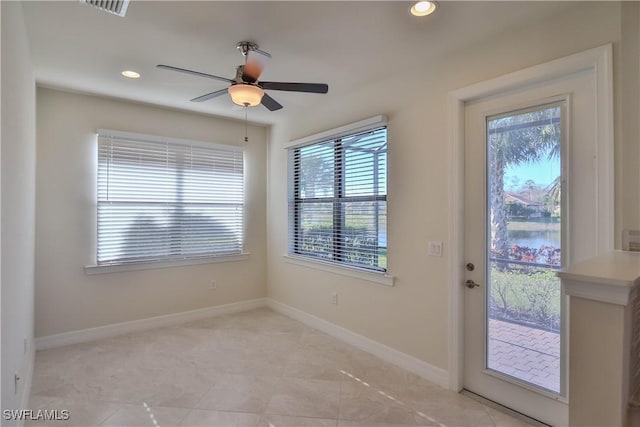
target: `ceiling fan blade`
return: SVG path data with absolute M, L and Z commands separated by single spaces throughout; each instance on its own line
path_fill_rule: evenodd
M 258 84 L 264 89 L 273 90 L 287 91 L 302 92 L 315 93 L 319 93 L 323 94 L 328 92 L 328 85 L 321 83 L 299 83 L 277 82 L 266 82 L 262 81 Z
M 284 107 L 280 104 L 274 99 L 265 93 L 263 96 L 261 103 L 268 109 L 271 111 L 275 111 L 283 108 Z
M 175 67 L 167 65 L 160 64 L 156 66 L 158 68 L 167 70 L 180 72 L 197 76 L 202 77 L 223 81 L 229 83 L 233 80 L 226 78 L 217 76 L 196 71 Z
M 203 102 L 214 98 L 228 93 L 228 89 L 227 88 L 219 90 L 191 99 L 192 102 Z
M 244 66 L 242 79 L 243 81 L 252 83 L 256 82 L 270 59 L 271 55 L 265 52 L 258 50 L 248 50 L 246 58 L 246 63 Z

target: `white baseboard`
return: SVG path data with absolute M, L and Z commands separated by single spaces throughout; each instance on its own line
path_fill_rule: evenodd
M 390 347 L 330 322 L 272 299 L 266 298 L 266 306 L 274 310 L 330 335 L 364 351 L 368 352 L 390 363 L 392 363 L 442 387 L 449 388 L 449 375 L 446 370 L 436 367 L 424 361 Z
M 448 372 L 419 359 L 330 322 L 287 305 L 268 298 L 255 299 L 189 311 L 80 330 L 36 338 L 35 342 L 36 350 L 42 350 L 91 341 L 165 326 L 169 326 L 209 317 L 245 311 L 265 306 L 326 333 L 364 351 L 368 352 L 388 362 L 392 363 L 441 386 L 447 389 L 449 381 Z M 33 359 L 26 380 L 26 389 L 30 390 L 33 367 Z M 28 392 L 23 399 L 25 409 L 28 404 Z
M 108 325 L 92 328 L 68 332 L 36 338 L 36 350 L 43 350 L 110 337 L 167 326 L 183 323 L 204 318 L 245 311 L 266 306 L 266 298 L 257 299 L 249 300 L 177 313 Z

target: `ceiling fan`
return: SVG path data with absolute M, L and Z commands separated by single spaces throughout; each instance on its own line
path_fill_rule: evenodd
M 259 50 L 257 44 L 251 42 L 243 41 L 237 44 L 237 48 L 245 58 L 245 64 L 237 67 L 235 78 L 231 79 L 209 74 L 162 64 L 156 66 L 161 69 L 175 71 L 230 83 L 230 87 L 219 90 L 191 99 L 194 102 L 203 102 L 228 93 L 235 104 L 246 107 L 252 107 L 261 104 L 271 111 L 275 111 L 284 107 L 263 91 L 268 90 L 275 90 L 324 94 L 328 92 L 328 85 L 323 83 L 300 83 L 259 81 L 258 79 L 271 56 L 266 52 Z

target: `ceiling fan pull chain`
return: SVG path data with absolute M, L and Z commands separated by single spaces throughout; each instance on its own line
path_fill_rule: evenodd
M 244 142 L 248 142 L 247 129 L 248 125 L 247 124 L 247 113 L 248 107 L 249 106 L 245 105 L 245 133 Z

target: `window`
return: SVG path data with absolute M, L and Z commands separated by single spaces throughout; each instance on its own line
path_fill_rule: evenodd
M 387 267 L 386 235 L 387 210 L 387 128 L 379 127 L 335 138 L 317 141 L 303 146 L 295 146 L 289 149 L 289 255 L 306 257 L 342 265 L 384 272 Z
M 240 254 L 243 248 L 243 216 L 244 194 L 243 153 L 241 148 L 130 134 L 113 131 L 99 131 L 98 140 L 97 201 L 97 265 L 136 263 L 141 261 L 172 260 Z

